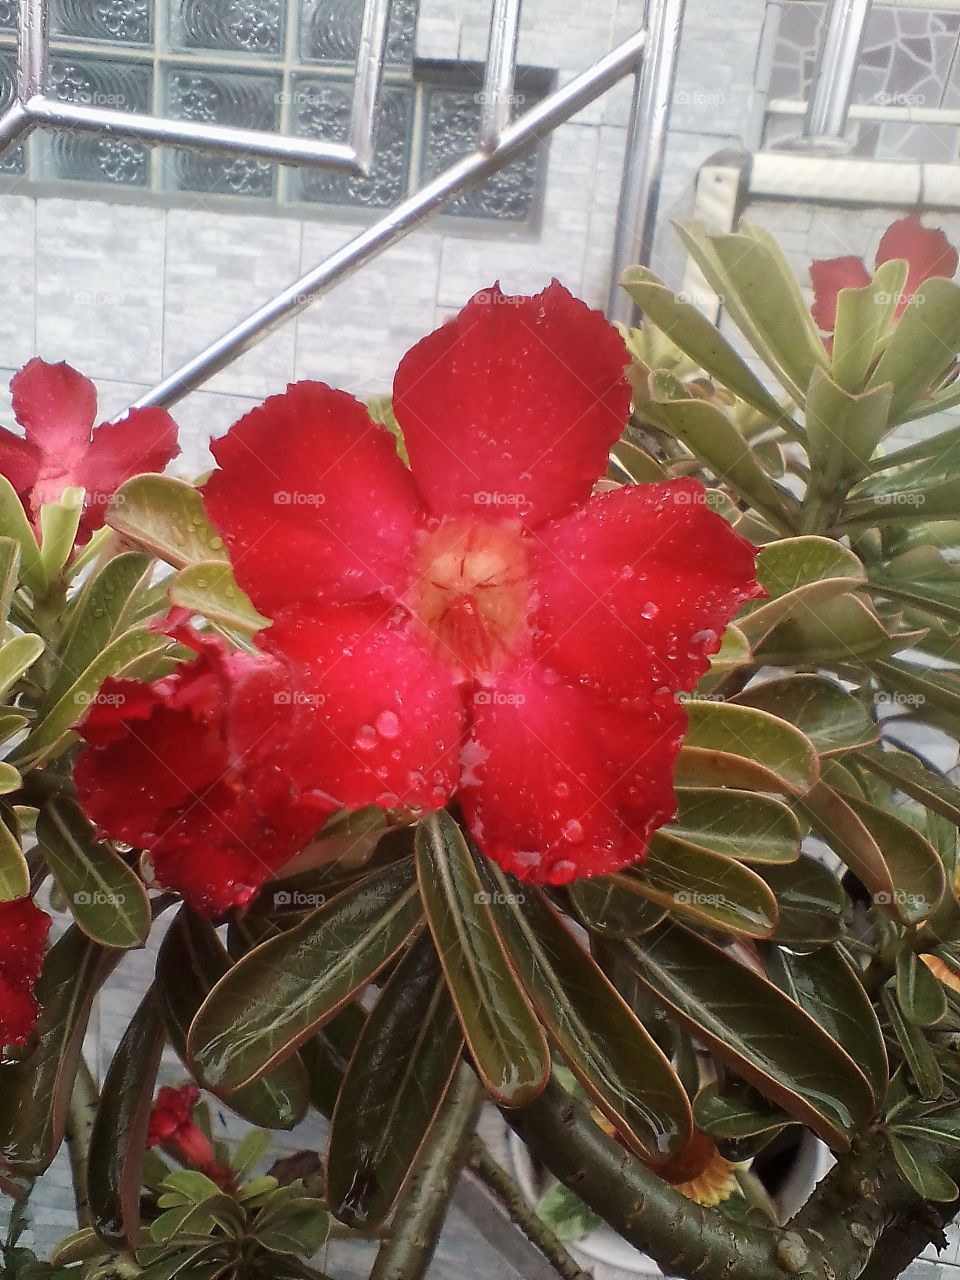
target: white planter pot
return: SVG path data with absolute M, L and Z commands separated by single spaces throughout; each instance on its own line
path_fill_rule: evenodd
M 591 1268 L 597 1280 L 619 1280 L 620 1276 L 662 1277 L 663 1273 L 652 1259 L 630 1245 L 610 1228 L 604 1227 L 572 1243 L 568 1242 L 568 1248 L 581 1263 Z M 792 1166 L 786 1174 L 775 1198 L 782 1222 L 794 1215 L 806 1201 L 814 1187 L 835 1162 L 827 1147 L 811 1133 L 805 1132 L 797 1149 Z M 507 1137 L 514 1178 L 532 1206 L 539 1201 L 542 1189 L 535 1165 L 522 1141 L 511 1131 Z

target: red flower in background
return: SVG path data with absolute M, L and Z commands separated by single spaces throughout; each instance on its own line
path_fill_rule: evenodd
M 325 796 L 319 807 L 293 789 L 273 759 L 282 750 L 284 727 L 278 718 L 288 681 L 278 663 L 267 657 L 230 652 L 220 639 L 200 637 L 188 627 L 176 627 L 175 637 L 197 649 L 198 657 L 152 685 L 125 679 L 108 679 L 78 730 L 91 746 L 79 756 L 73 776 L 84 810 L 105 835 L 150 851 L 158 883 L 178 891 L 194 909 L 216 916 L 249 900 L 267 877 L 305 844 L 330 810 Z
M 50 917 L 36 906 L 31 897 L 25 897 L 0 903 L 0 1046 L 17 1045 L 26 1041 L 36 1025 L 38 1007 L 33 991 L 42 967 L 45 943 L 51 922 Z
M 106 833 L 135 844 L 149 836 L 162 881 L 186 892 L 202 878 L 207 906 L 228 901 L 230 878 L 251 885 L 254 868 L 231 872 L 229 843 L 210 838 L 224 807 L 240 798 L 214 778 L 238 774 L 262 824 L 266 784 L 291 807 L 271 816 L 295 830 L 295 807 L 308 802 L 311 815 L 367 805 L 434 810 L 456 795 L 479 847 L 508 870 L 528 879 L 557 883 L 613 870 L 644 856 L 650 833 L 674 814 L 673 767 L 686 724 L 676 693 L 694 687 L 739 604 L 757 595 L 753 548 L 706 506 L 702 485 L 687 479 L 590 496 L 630 410 L 625 343 L 605 320 L 555 283 L 536 297 L 507 297 L 497 287 L 476 296 L 456 318 L 416 345 L 401 362 L 394 384 L 394 410 L 403 431 L 411 469 L 399 460 L 393 437 L 354 398 L 320 383 L 300 382 L 248 414 L 212 447 L 220 467 L 204 487 L 207 508 L 231 552 L 237 580 L 273 623 L 258 639 L 269 657 L 244 660 L 251 672 L 238 692 L 232 670 L 200 718 L 204 732 L 173 730 L 167 693 L 134 695 L 165 706 L 143 751 L 144 716 L 106 716 L 96 709 L 81 730 L 90 744 L 75 771 L 84 806 Z M 152 793 L 173 769 L 174 805 L 156 804 Z M 283 841 L 261 850 L 252 821 L 245 836 L 271 865 Z M 159 842 L 157 819 L 176 813 L 176 822 Z
M 911 214 L 889 225 L 880 242 L 875 259 L 876 268 L 891 260 L 904 259 L 908 264 L 908 274 L 895 311 L 895 318 L 899 318 L 906 306 L 924 282 L 933 277 L 952 278 L 958 270 L 958 253 L 948 240 L 942 230 L 925 228 L 917 215 Z M 841 289 L 866 287 L 873 277 L 862 260 L 854 255 L 826 260 L 818 260 L 811 263 L 810 272 L 815 299 L 811 311 L 815 323 L 824 333 L 832 333 L 836 323 L 837 297 Z
M 193 1121 L 191 1113 L 200 1100 L 200 1090 L 194 1085 L 185 1085 L 178 1088 L 163 1087 L 159 1090 L 149 1119 L 146 1143 L 148 1147 L 161 1146 L 186 1166 L 201 1171 L 226 1190 L 232 1190 L 236 1184 L 233 1171 L 217 1161 L 213 1145 L 210 1139 Z
M 58 501 L 66 488 L 76 486 L 86 489 L 85 510 L 79 528 L 82 542 L 103 525 L 107 501 L 120 484 L 135 474 L 161 471 L 178 452 L 176 423 L 163 408 L 132 409 L 124 420 L 95 427 L 98 397 L 93 383 L 66 363 L 50 364 L 35 358 L 16 373 L 10 383 L 15 417 L 26 433 L 23 437 L 0 427 L 0 473 L 11 482 L 34 521 L 38 522 L 41 505 Z

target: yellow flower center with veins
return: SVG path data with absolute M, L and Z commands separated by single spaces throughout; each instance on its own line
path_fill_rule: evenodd
M 418 550 L 414 583 L 407 603 L 430 634 L 442 655 L 469 676 L 479 677 L 501 670 L 521 647 L 528 633 L 527 614 L 530 596 L 529 559 L 518 521 L 489 522 L 471 519 L 449 519 L 425 534 Z

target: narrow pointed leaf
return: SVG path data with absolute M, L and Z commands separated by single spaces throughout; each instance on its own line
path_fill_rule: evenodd
M 931 1027 L 941 1021 L 947 1014 L 947 1002 L 944 988 L 927 966 L 919 961 L 917 953 L 907 946 L 898 951 L 896 959 L 896 993 L 898 1003 L 906 1018 L 917 1027 Z
M 356 1229 L 378 1226 L 389 1214 L 435 1119 L 460 1058 L 464 1038 L 429 934 L 425 934 L 412 946 L 396 968 L 364 1026 L 341 1087 L 331 1127 L 326 1164 L 326 1198 L 335 1216 Z
M 883 1006 L 907 1067 L 916 1085 L 921 1098 L 928 1101 L 936 1101 L 942 1096 L 944 1085 L 942 1070 L 933 1051 L 922 1030 L 911 1023 L 906 1017 L 897 1000 L 894 989 L 888 984 L 882 991 Z
M 198 1012 L 188 1035 L 188 1054 L 203 1079 L 215 1089 L 233 1090 L 250 1082 L 290 1055 L 362 988 L 393 958 L 421 923 L 420 904 L 411 864 L 405 860 L 373 875 L 323 905 L 294 928 L 254 948 L 218 982 Z
M 545 1034 L 510 964 L 503 943 L 494 926 L 489 896 L 459 828 L 446 811 L 439 811 L 422 820 L 416 832 L 416 864 L 424 910 L 473 1061 L 489 1092 L 504 1106 L 517 1107 L 531 1102 L 545 1086 L 551 1065 Z
M 21 549 L 19 542 L 12 538 L 0 536 L 0 634 L 8 619 L 12 600 L 20 579 Z
M 73 548 L 83 510 L 84 492 L 83 488 L 67 487 L 63 492 L 59 501 L 43 505 L 40 514 L 41 536 L 41 562 L 47 582 L 53 582 L 58 578 L 66 563 Z
M 21 548 L 21 579 L 35 596 L 43 594 L 48 586 L 36 537 L 16 492 L 5 476 L 0 475 L 0 535 L 16 542 Z
M 885 335 L 906 282 L 907 268 L 906 261 L 893 259 L 879 265 L 871 282 L 863 288 L 843 289 L 838 292 L 832 355 L 832 374 L 837 383 L 852 394 L 861 388 L 874 361 L 877 343 Z
M 900 317 L 889 341 L 869 380 L 870 388 L 890 382 L 895 390 L 889 411 L 890 421 L 895 422 L 938 383 L 960 348 L 960 286 L 944 279 L 934 278 L 925 281 L 922 289 L 913 296 Z

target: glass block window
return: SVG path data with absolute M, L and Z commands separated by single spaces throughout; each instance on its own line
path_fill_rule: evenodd
M 64 100 L 203 123 L 211 122 L 335 141 L 347 140 L 364 0 L 51 0 L 51 66 L 48 93 Z M 175 202 L 201 197 L 305 215 L 389 208 L 474 146 L 480 114 L 482 66 L 414 61 L 418 0 L 393 0 L 376 151 L 371 175 L 360 178 L 324 170 L 283 167 L 241 157 L 229 158 L 71 133 L 36 133 L 0 165 L 0 183 L 95 196 L 111 189 L 136 197 Z M 531 224 L 537 215 L 545 158 L 542 147 L 459 198 L 449 211 L 461 219 Z M 15 79 L 14 38 L 17 0 L 0 0 L 0 109 L 12 100 Z M 530 67 L 517 73 L 517 110 L 533 104 L 551 88 L 552 75 Z
M 854 87 L 853 103 L 878 106 L 956 109 L 960 104 L 960 0 L 935 0 L 928 6 L 879 0 L 872 7 Z M 794 0 L 781 7 L 769 91 L 770 99 L 805 100 L 809 94 L 826 6 L 823 0 Z M 917 162 L 952 162 L 960 158 L 960 128 L 953 124 L 852 120 L 849 128 L 855 155 L 883 159 L 901 159 Z M 766 124 L 765 145 L 771 146 L 798 135 L 803 118 L 769 113 Z

